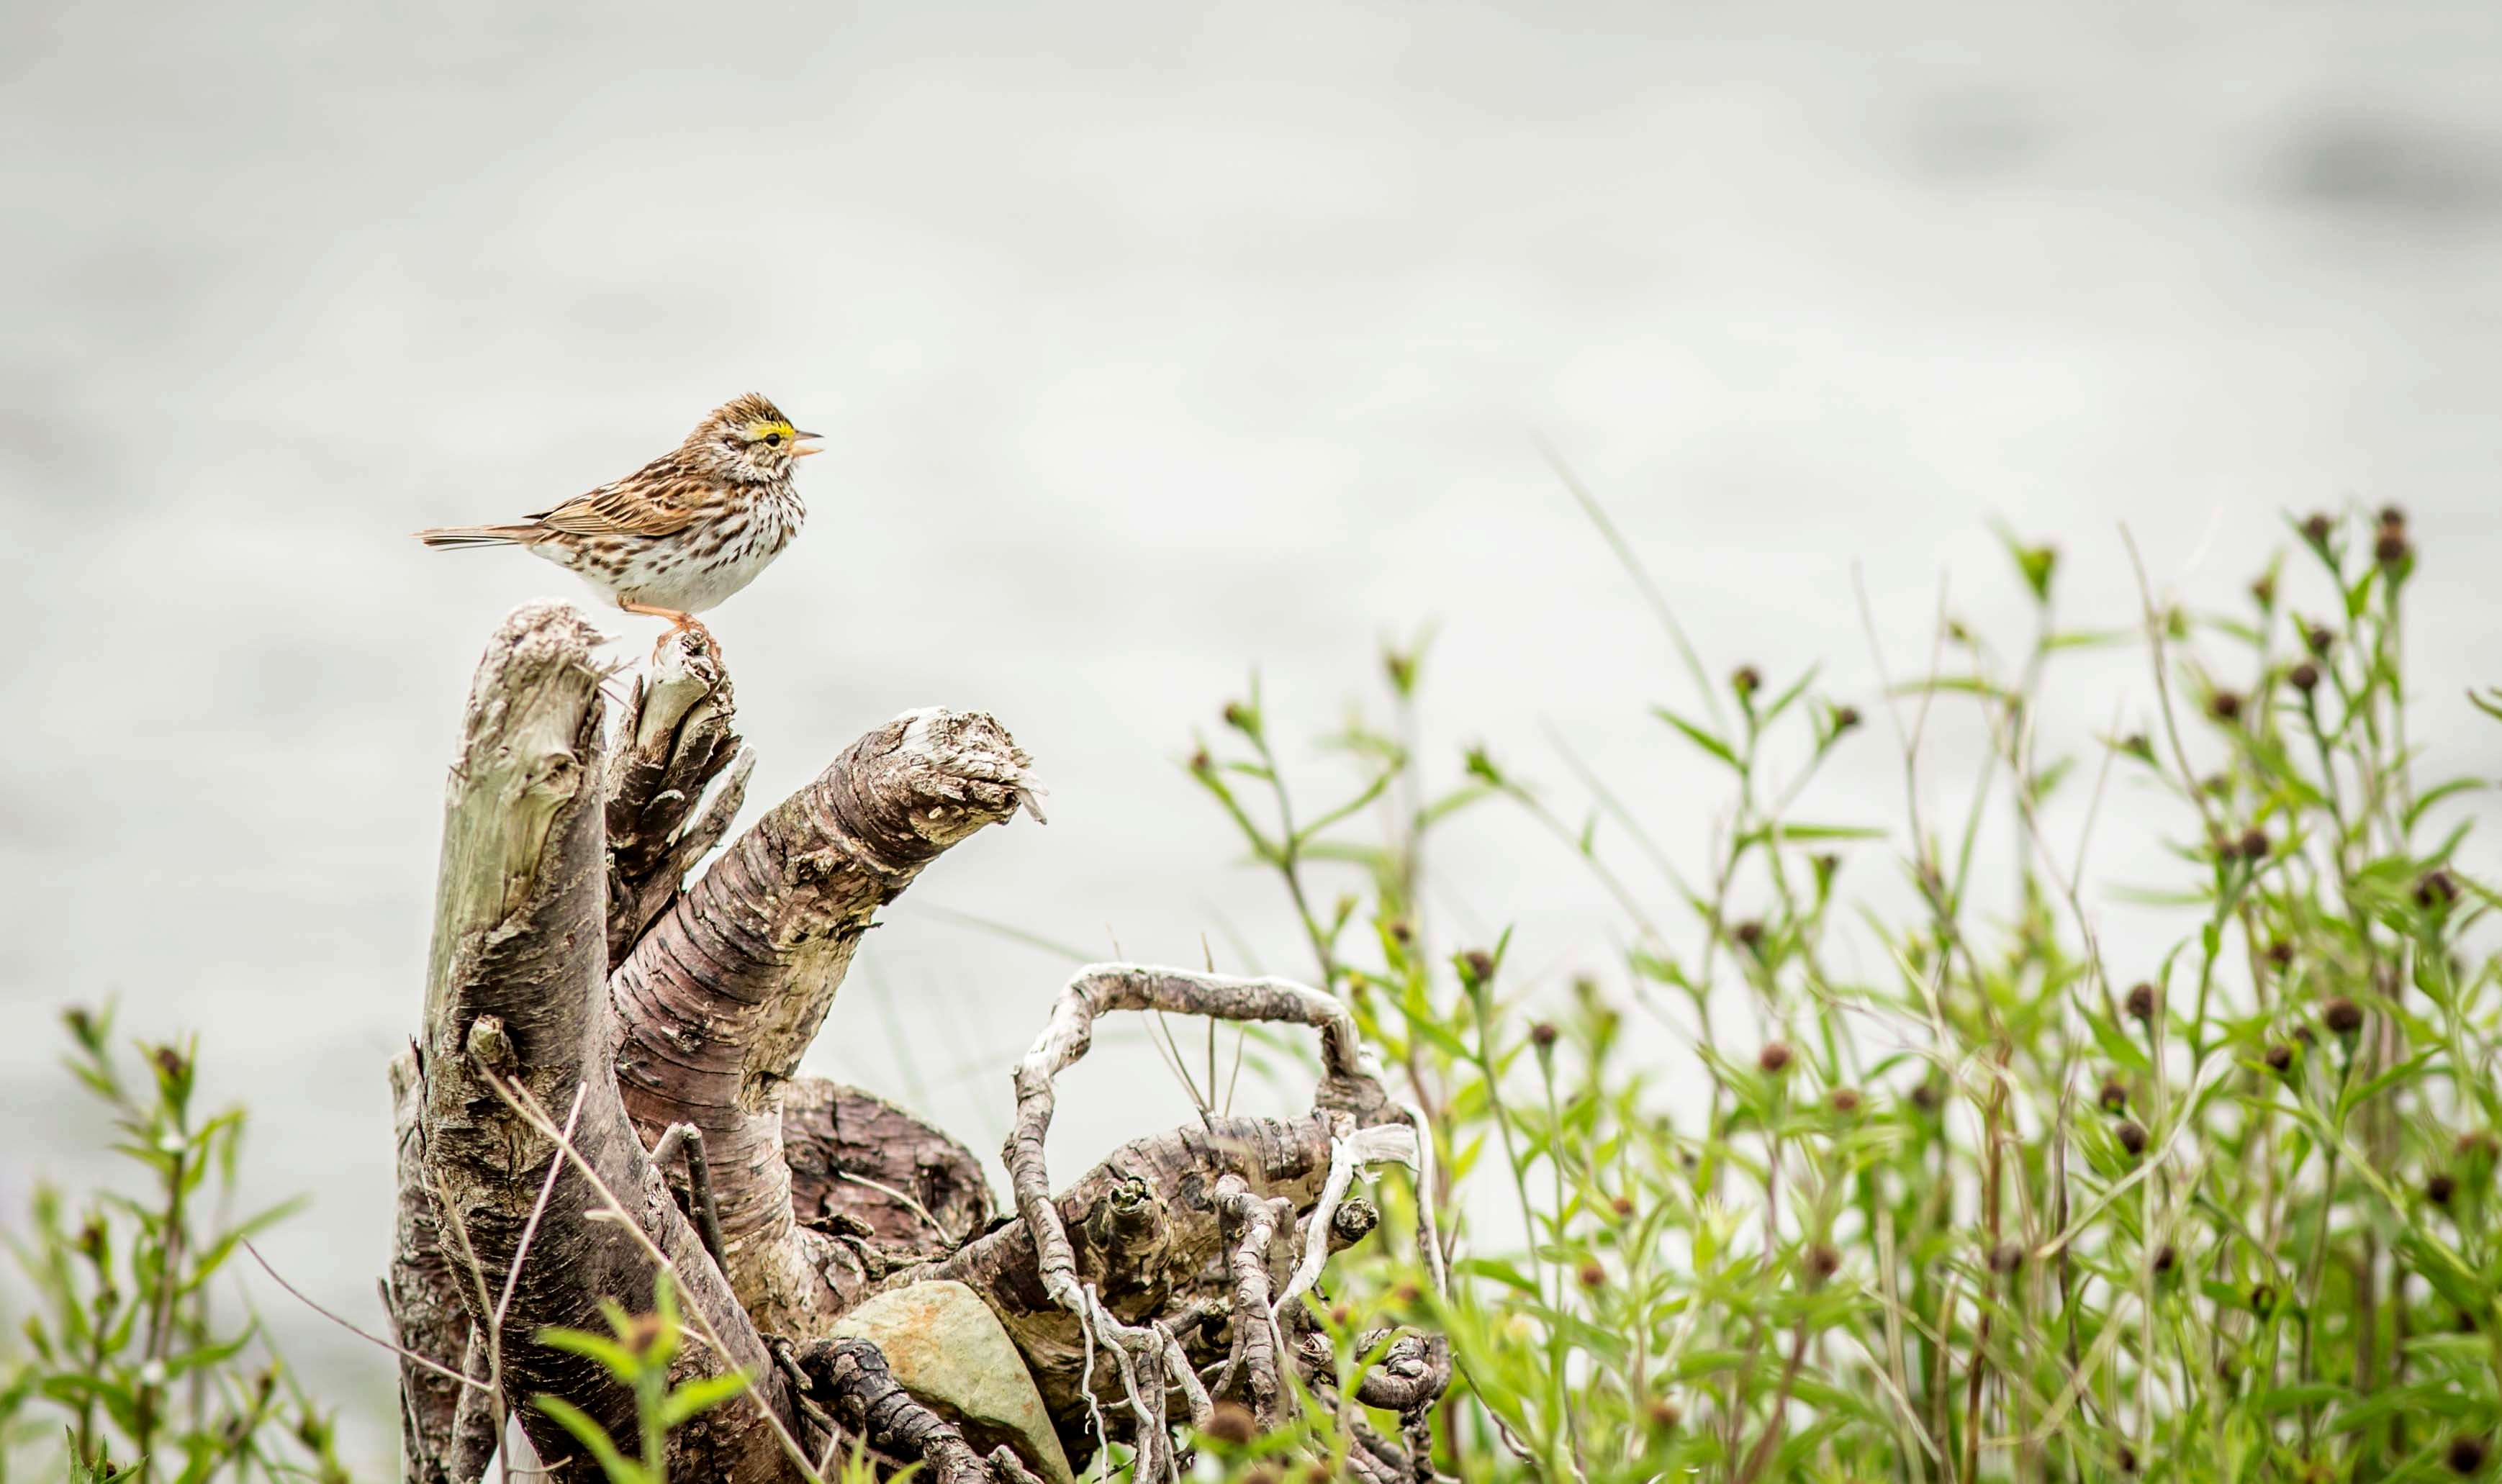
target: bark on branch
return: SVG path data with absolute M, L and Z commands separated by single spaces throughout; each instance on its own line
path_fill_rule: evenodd
M 1071 979 L 1016 1076 L 1017 1125 L 1007 1150 L 1016 1219 L 996 1224 L 979 1165 L 956 1141 L 871 1096 L 795 1075 L 874 915 L 950 847 L 1035 803 L 1027 758 L 994 720 L 978 714 L 916 711 L 873 730 L 732 842 L 690 886 L 686 873 L 726 836 L 751 769 L 719 658 L 699 634 L 667 646 L 611 721 L 591 627 L 567 605 L 531 604 L 506 621 L 478 670 L 447 795 L 435 929 L 421 1033 L 393 1069 L 401 1216 L 386 1295 L 402 1347 L 406 1475 L 424 1484 L 470 1484 L 485 1467 L 508 1404 L 559 1479 L 592 1476 L 568 1436 L 523 1402 L 539 1392 L 564 1398 L 619 1436 L 633 1435 L 632 1399 L 583 1360 L 533 1341 L 542 1327 L 597 1328 L 603 1299 L 645 1311 L 664 1266 L 701 1342 L 681 1354 L 687 1375 L 743 1370 L 754 1389 L 671 1434 L 672 1471 L 743 1484 L 815 1477 L 842 1429 L 943 1480 L 1030 1478 L 1008 1450 L 979 1457 L 939 1398 L 917 1397 L 871 1341 L 834 1337 L 834 1322 L 868 1294 L 930 1277 L 961 1279 L 990 1305 L 1018 1350 L 1071 1459 L 1119 1436 L 1138 1448 L 1138 1478 L 1174 1478 L 1173 1427 L 1210 1414 L 1202 1368 L 1278 1416 L 1297 1353 L 1284 1327 L 1330 1253 L 1369 1231 L 1374 1215 L 1350 1190 L 1363 1166 L 1425 1154 L 1336 1000 L 1298 984 L 1099 964 Z M 1308 1118 L 1220 1118 L 1134 1140 L 1056 1197 L 1042 1156 L 1056 1075 L 1085 1053 L 1099 1015 L 1147 1010 L 1305 1025 L 1318 1032 L 1323 1075 Z M 1420 1418 L 1442 1380 L 1406 1366 L 1396 1406 Z M 709 1176 L 718 1262 L 691 1221 Z

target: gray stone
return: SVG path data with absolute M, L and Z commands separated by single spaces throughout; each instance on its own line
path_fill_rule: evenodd
M 954 1280 L 931 1280 L 877 1296 L 843 1316 L 834 1329 L 835 1337 L 865 1337 L 880 1346 L 897 1382 L 916 1398 L 958 1424 L 982 1453 L 1005 1443 L 1051 1484 L 1074 1484 L 1072 1471 L 1022 1356 L 994 1311 L 968 1286 Z

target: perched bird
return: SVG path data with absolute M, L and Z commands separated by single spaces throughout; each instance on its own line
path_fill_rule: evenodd
M 822 451 L 763 396 L 749 393 L 708 414 L 678 448 L 626 476 L 516 523 L 434 528 L 416 533 L 430 548 L 457 548 L 519 545 L 582 576 L 626 611 L 668 619 L 671 633 L 703 627 L 694 615 L 713 608 L 747 586 L 797 535 L 806 514 L 792 478 L 797 459 Z

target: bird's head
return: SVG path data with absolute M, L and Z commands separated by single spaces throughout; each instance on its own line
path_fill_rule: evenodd
M 751 393 L 734 399 L 708 415 L 687 438 L 686 450 L 728 478 L 760 482 L 786 479 L 796 459 L 823 451 L 811 441 L 821 436 L 798 429 L 765 397 Z

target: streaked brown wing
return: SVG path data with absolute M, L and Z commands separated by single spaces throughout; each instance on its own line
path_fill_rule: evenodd
M 631 478 L 595 489 L 531 518 L 542 528 L 577 535 L 629 534 L 656 537 L 676 533 L 691 524 L 702 508 L 705 487 L 701 480 L 665 476 L 660 469 L 648 467 Z

